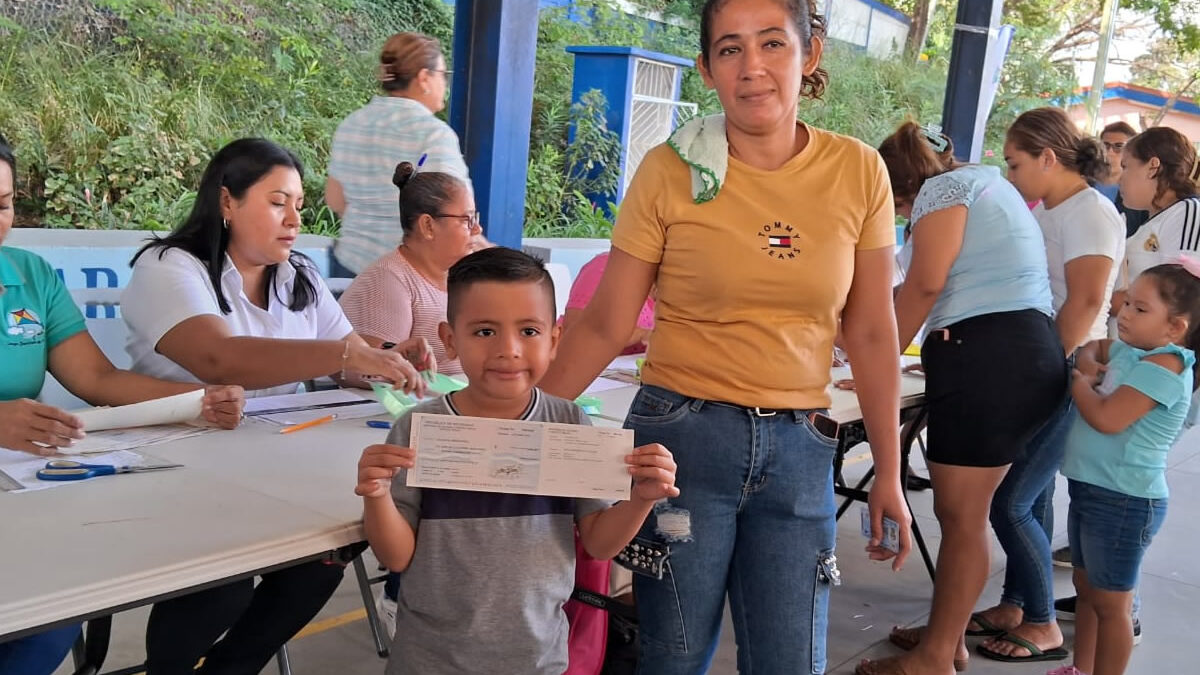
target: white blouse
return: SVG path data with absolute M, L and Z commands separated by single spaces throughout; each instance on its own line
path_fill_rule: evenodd
M 243 278 L 227 255 L 221 277 L 221 287 L 232 312 L 223 314 L 204 263 L 193 255 L 178 248 L 151 248 L 141 255 L 134 266 L 131 279 L 121 298 L 121 313 L 129 329 L 127 348 L 135 372 L 173 381 L 200 382 L 191 372 L 156 351 L 156 346 L 165 334 L 181 322 L 194 316 L 213 315 L 224 318 L 233 336 L 321 340 L 341 340 L 354 331 L 316 269 L 310 266 L 305 270 L 316 289 L 317 300 L 299 312 L 288 309 L 297 271 L 288 263 L 279 264 L 266 310 L 254 305 L 243 292 Z M 246 393 L 247 397 L 295 393 L 298 382 Z

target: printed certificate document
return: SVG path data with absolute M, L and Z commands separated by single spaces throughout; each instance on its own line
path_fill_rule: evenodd
M 417 413 L 413 415 L 410 444 L 416 451 L 415 467 L 407 472 L 406 484 L 411 487 L 452 489 L 619 500 L 630 498 L 631 479 L 623 458 L 633 450 L 633 434 L 631 430 L 563 424 Z

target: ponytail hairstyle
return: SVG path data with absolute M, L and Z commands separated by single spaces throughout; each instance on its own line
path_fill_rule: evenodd
M 1101 181 L 1109 176 L 1111 168 L 1102 144 L 1098 139 L 1083 135 L 1062 108 L 1044 107 L 1028 111 L 1019 116 L 1007 131 L 1007 140 L 1020 150 L 1038 158 L 1047 148 L 1052 151 L 1061 165 L 1091 182 Z
M 912 203 L 926 180 L 946 172 L 954 167 L 953 145 L 949 138 L 933 127 L 922 127 L 912 121 L 906 121 L 890 136 L 881 143 L 878 150 L 886 165 L 895 198 Z
M 1155 157 L 1159 160 L 1160 165 L 1155 176 L 1158 186 L 1154 202 L 1155 207 L 1165 208 L 1171 204 L 1160 205 L 1160 201 L 1168 191 L 1172 191 L 1178 199 L 1186 199 L 1200 194 L 1200 163 L 1196 149 L 1188 139 L 1175 129 L 1160 126 L 1151 128 L 1135 136 L 1126 143 L 1125 152 L 1145 164 Z
M 1183 340 L 1183 346 L 1200 355 L 1200 276 L 1200 262 L 1184 257 L 1180 262 L 1156 265 L 1144 271 L 1141 276 L 1153 278 L 1156 283 L 1159 294 L 1173 317 L 1184 317 L 1188 322 L 1188 328 Z M 1194 390 L 1200 386 L 1200 360 L 1193 366 Z
M 435 217 L 444 211 L 447 204 L 458 196 L 467 187 L 462 181 L 449 173 L 435 172 L 417 172 L 416 168 L 411 162 L 401 162 L 396 166 L 392 180 L 399 190 L 399 205 L 401 217 L 401 225 L 405 234 L 411 234 L 418 219 L 425 213 Z
M 221 202 L 222 187 L 235 199 L 242 199 L 248 189 L 277 167 L 287 167 L 295 170 L 303 177 L 304 171 L 300 160 L 288 150 L 270 141 L 260 138 L 242 138 L 229 143 L 215 154 L 204 171 L 191 212 L 177 228 L 165 237 L 153 240 L 138 251 L 130 262 L 131 267 L 147 251 L 157 248 L 159 259 L 171 248 L 181 249 L 196 257 L 205 265 L 222 313 L 228 314 L 233 311 L 220 285 L 231 233 L 222 215 Z M 312 261 L 300 252 L 292 251 L 288 263 L 296 270 L 291 299 L 287 306 L 291 312 L 302 311 L 317 300 L 316 286 L 310 276 L 316 274 Z M 274 282 L 278 265 L 268 265 L 264 279 L 268 289 L 276 289 Z
M 812 38 L 825 39 L 827 25 L 825 17 L 818 12 L 816 0 L 776 0 L 786 9 L 794 24 L 801 41 L 803 52 L 807 55 Z M 701 12 L 700 31 L 701 57 L 706 68 L 710 67 L 711 43 L 713 39 L 712 24 L 715 15 L 729 0 L 707 0 Z M 820 99 L 829 83 L 829 74 L 825 69 L 818 67 L 812 74 L 803 76 L 801 87 L 799 94 L 803 97 L 811 99 Z
M 440 42 L 435 38 L 417 32 L 401 32 L 393 35 L 388 39 L 381 51 L 378 79 L 382 88 L 388 92 L 405 90 L 422 70 L 436 70 L 443 55 Z

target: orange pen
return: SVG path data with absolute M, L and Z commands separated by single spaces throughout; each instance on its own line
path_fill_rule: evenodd
M 332 414 L 326 416 L 305 422 L 286 427 L 279 431 L 280 434 L 286 434 L 317 426 L 326 423 L 333 421 L 337 418 L 337 414 Z

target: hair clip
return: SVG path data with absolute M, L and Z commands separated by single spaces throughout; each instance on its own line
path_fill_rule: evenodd
M 920 127 L 923 136 L 927 143 L 938 153 L 944 152 L 948 146 L 948 139 L 943 135 L 941 125 L 930 123 Z
M 1193 276 L 1200 279 L 1200 260 L 1182 254 L 1172 261 L 1172 263 L 1179 265 Z
M 388 64 L 380 64 L 378 68 L 377 77 L 378 81 L 383 82 L 390 82 L 396 79 L 395 75 L 388 69 Z

